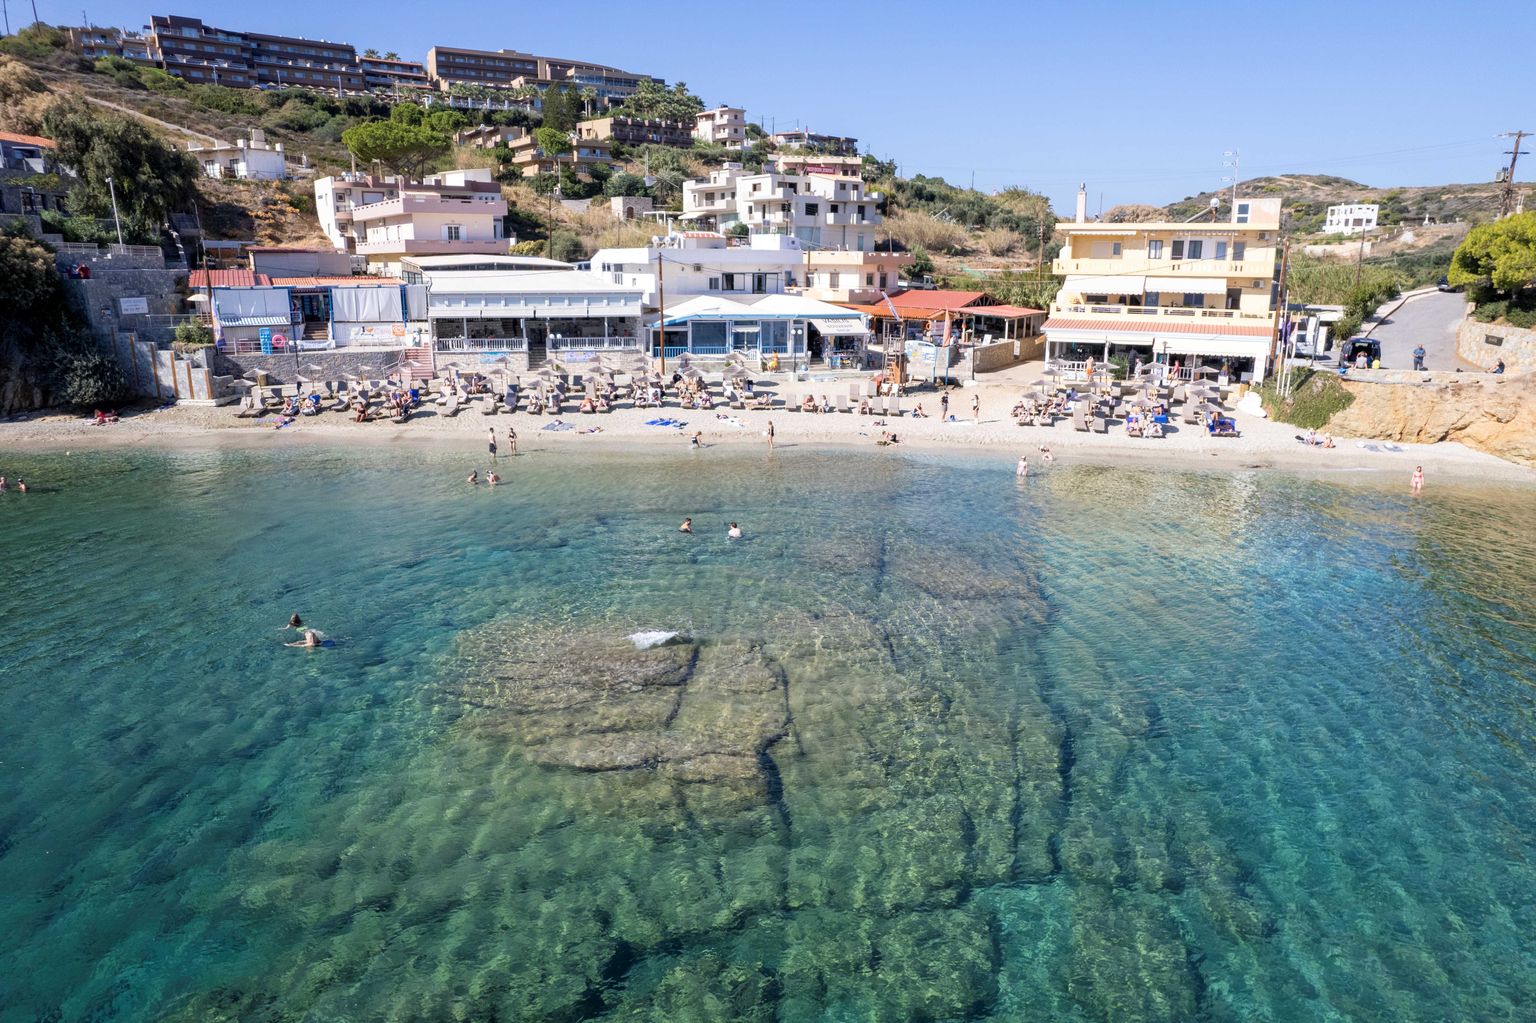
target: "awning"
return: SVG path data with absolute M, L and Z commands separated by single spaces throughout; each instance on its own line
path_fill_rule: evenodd
M 1146 277 L 1145 282 L 1145 291 L 1150 292 L 1176 294 L 1180 293 L 1191 294 L 1226 294 L 1227 282 L 1225 278 L 1175 277 Z
M 714 216 L 714 213 L 706 211 L 692 211 L 681 214 L 678 218 L 680 220 L 696 220 L 703 219 Z
M 861 336 L 868 333 L 860 320 L 856 319 L 830 319 L 814 318 L 808 321 L 813 326 L 824 336 Z
M 1144 277 L 1135 275 L 1095 276 L 1068 275 L 1065 280 L 1062 290 L 1067 293 L 1096 294 L 1119 294 L 1124 295 L 1144 293 Z
M 331 303 L 333 318 L 338 323 L 400 323 L 404 321 L 401 287 L 336 287 L 331 289 Z
M 289 291 L 285 288 L 214 288 L 212 292 L 217 321 L 224 326 L 288 326 L 291 321 Z

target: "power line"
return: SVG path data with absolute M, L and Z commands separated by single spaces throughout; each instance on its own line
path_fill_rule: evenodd
M 1510 215 L 1514 211 L 1515 201 L 1515 172 L 1518 156 L 1528 152 L 1520 149 L 1522 139 L 1533 133 L 1520 130 L 1502 133 L 1497 137 L 1514 139 L 1512 149 L 1506 152 L 1511 158 L 1505 177 L 1500 202 L 1500 218 Z

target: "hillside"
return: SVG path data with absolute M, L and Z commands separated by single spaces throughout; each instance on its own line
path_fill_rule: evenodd
M 1497 210 L 1500 184 L 1492 183 L 1379 188 L 1337 176 L 1298 174 L 1254 178 L 1238 184 L 1240 196 L 1281 196 L 1292 233 L 1309 234 L 1321 232 L 1329 205 L 1356 203 L 1376 203 L 1381 206 L 1380 221 L 1383 226 L 1421 222 L 1427 216 L 1439 223 L 1461 221 L 1478 222 L 1491 219 Z M 1207 209 L 1212 198 L 1228 199 L 1230 193 L 1224 190 L 1191 196 L 1163 208 L 1168 219 L 1184 221 Z

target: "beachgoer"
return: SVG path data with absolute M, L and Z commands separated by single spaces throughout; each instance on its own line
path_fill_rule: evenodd
M 973 396 L 972 407 L 973 417 L 978 425 L 980 421 L 980 407 L 979 394 Z
M 466 478 L 466 482 L 472 485 L 478 485 L 480 481 L 479 479 L 477 470 L 472 470 L 471 474 Z
M 927 418 L 928 414 L 924 411 L 920 402 L 917 403 L 913 413 L 913 418 Z
M 287 628 L 302 629 L 304 624 L 301 618 L 297 613 L 293 613 L 290 618 Z
M 679 527 L 679 532 L 691 534 L 693 532 L 692 527 L 692 520 L 691 517 L 685 518 Z
M 497 473 L 493 470 L 488 472 L 487 479 L 487 483 L 493 486 L 499 483 L 501 479 Z
M 322 644 L 322 638 L 320 633 L 312 629 L 304 629 L 302 640 L 285 644 L 287 647 L 319 648 Z
M 1505 373 L 1505 362 L 1500 358 L 1496 363 L 1492 371 L 1495 375 L 1500 375 Z
M 514 428 L 509 427 L 507 439 L 509 456 L 517 456 L 517 436 Z
M 946 390 L 941 396 L 940 402 L 941 408 L 941 420 L 947 421 L 949 414 L 949 395 Z
M 1315 428 L 1309 428 L 1305 437 L 1304 444 L 1310 448 L 1317 445 L 1317 436 Z
M 1326 449 L 1331 449 L 1335 447 L 1335 444 L 1333 439 L 1331 433 L 1325 433 L 1323 438 L 1322 447 Z
M 18 493 L 28 493 L 28 486 L 24 480 L 24 479 L 18 476 L 16 482 Z
M 1426 368 L 1424 363 L 1426 352 L 1422 344 L 1418 344 L 1412 351 L 1414 369 L 1420 371 Z
M 1044 464 L 1051 464 L 1053 461 L 1053 455 L 1050 448 L 1042 445 L 1039 449 L 1043 457 Z
M 768 441 L 768 446 L 771 450 L 774 448 L 776 431 L 773 421 L 769 420 L 767 424 L 766 434 Z
M 8 483 L 6 477 L 0 474 L 0 492 L 4 492 L 8 490 Z
M 489 453 L 494 463 L 497 453 L 497 444 L 494 426 L 488 429 L 488 447 Z
M 736 522 L 731 522 L 728 531 L 728 538 L 735 539 L 740 539 L 743 535 L 742 530 Z
M 1416 466 L 1411 478 L 1411 492 L 1418 493 L 1422 490 L 1424 478 L 1422 466 Z
M 702 435 L 701 431 L 696 431 L 690 438 L 690 449 L 697 450 L 701 448 L 701 439 Z
M 1026 456 L 1021 456 L 1016 466 L 1016 477 L 1021 478 L 1027 477 L 1028 473 L 1028 464 Z

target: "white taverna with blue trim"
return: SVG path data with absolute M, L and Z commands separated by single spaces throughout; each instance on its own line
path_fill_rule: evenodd
M 812 351 L 831 351 L 834 338 L 840 351 L 862 355 L 869 338 L 868 318 L 854 310 L 794 295 L 774 294 L 733 298 L 704 294 L 664 308 L 667 359 L 687 355 L 702 359 L 723 359 L 734 353 L 766 360 L 776 355 L 796 363 L 807 362 Z M 661 355 L 658 326 L 652 323 L 648 334 L 651 355 Z

